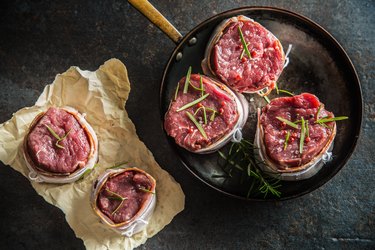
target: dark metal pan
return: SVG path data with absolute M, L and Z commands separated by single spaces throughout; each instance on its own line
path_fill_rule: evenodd
M 332 161 L 328 163 L 314 176 L 307 180 L 291 182 L 282 182 L 281 197 L 277 198 L 270 196 L 264 198 L 262 194 L 257 194 L 247 197 L 247 193 L 250 183 L 244 183 L 237 180 L 225 178 L 216 178 L 211 174 L 222 171 L 221 167 L 217 165 L 218 154 L 202 155 L 193 154 L 177 146 L 172 139 L 168 138 L 170 143 L 185 166 L 191 172 L 199 179 L 214 189 L 233 197 L 249 200 L 284 200 L 298 197 L 308 193 L 323 185 L 339 172 L 349 159 L 355 148 L 360 132 L 362 120 L 362 95 L 359 80 L 353 64 L 340 44 L 324 28 L 307 18 L 287 10 L 269 7 L 247 7 L 230 10 L 212 17 L 198 25 L 183 37 L 161 14 L 146 1 L 131 0 L 130 3 L 139 10 L 172 39 L 177 44 L 165 68 L 160 88 L 160 105 L 162 121 L 166 112 L 178 81 L 186 74 L 188 67 L 192 66 L 194 73 L 202 73 L 201 64 L 207 43 L 216 26 L 225 19 L 238 15 L 245 15 L 260 23 L 273 33 L 281 42 L 285 49 L 289 44 L 293 45 L 288 67 L 284 69 L 278 82 L 282 87 L 296 93 L 309 92 L 315 94 L 325 105 L 327 109 L 338 115 L 349 116 L 349 120 L 344 122 L 338 122 Z M 249 140 L 253 140 L 255 132 L 256 120 L 255 108 L 266 104 L 260 97 L 252 95 L 251 112 L 245 128 L 245 137 Z M 276 96 L 272 93 L 270 99 Z

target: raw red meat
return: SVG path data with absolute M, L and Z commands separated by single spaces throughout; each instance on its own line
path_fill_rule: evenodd
M 119 223 L 127 221 L 134 217 L 141 208 L 148 196 L 155 195 L 144 190 L 149 190 L 152 188 L 152 184 L 148 177 L 142 173 L 134 171 L 126 171 L 118 175 L 109 178 L 103 186 L 98 197 L 97 202 L 99 209 L 111 219 L 115 223 Z M 121 202 L 121 196 L 125 200 Z
M 180 112 L 176 111 L 181 107 L 201 97 L 201 91 L 196 90 L 190 86 L 188 93 L 184 94 L 183 92 L 185 77 L 180 80 L 179 85 L 180 86 L 176 100 L 172 101 L 169 109 L 165 116 L 164 127 L 168 135 L 174 138 L 177 144 L 191 151 L 204 148 L 217 141 L 222 137 L 231 131 L 232 131 L 239 118 L 236 101 L 235 101 L 233 96 L 226 91 L 220 88 L 221 84 L 215 82 L 208 77 L 202 76 L 205 92 L 210 95 L 198 104 Z M 213 112 L 206 108 L 207 120 L 207 124 L 204 124 L 203 119 L 203 110 L 200 110 L 196 115 L 197 120 L 199 121 L 204 130 L 207 135 L 207 139 L 202 135 L 194 124 L 187 115 L 186 112 L 194 113 L 202 105 L 217 111 L 214 121 L 209 121 Z M 200 76 L 197 74 L 192 74 L 190 78 L 191 84 L 198 88 L 200 87 Z
M 231 22 L 223 31 L 223 33 L 213 47 L 208 60 L 210 60 L 211 69 L 216 76 L 222 81 L 238 92 L 255 92 L 266 88 L 273 89 L 276 82 L 283 69 L 285 57 L 282 46 L 278 39 L 269 31 L 257 22 L 247 18 L 239 18 L 238 21 Z M 240 37 L 238 27 L 240 27 L 251 55 L 250 59 L 246 53 L 241 57 L 244 49 Z
M 33 161 L 36 166 L 49 172 L 58 173 L 71 173 L 81 166 L 84 166 L 87 162 L 90 151 L 90 144 L 86 133 L 74 116 L 63 109 L 51 107 L 47 111 L 39 120 L 29 133 L 27 140 L 27 150 Z M 57 147 L 56 144 L 57 140 L 48 129 L 47 126 L 57 133 L 60 138 L 69 133 L 67 137 L 58 143 L 64 148 Z
M 290 97 L 284 97 L 273 99 L 268 105 L 264 106 L 259 120 L 264 132 L 263 142 L 265 146 L 267 155 L 272 161 L 276 163 L 279 168 L 284 169 L 291 167 L 300 166 L 310 162 L 314 157 L 318 155 L 327 144 L 333 140 L 334 132 L 333 128 L 334 122 L 325 123 L 326 126 L 316 123 L 316 120 L 323 117 L 335 117 L 332 113 L 324 109 L 324 105 L 319 100 L 316 96 L 306 93 Z M 297 122 L 303 117 L 308 124 L 309 135 L 304 141 L 302 154 L 300 153 L 299 148 L 301 132 L 301 123 Z M 287 125 L 275 117 L 280 117 L 290 121 L 294 122 L 298 125 L 297 129 Z M 285 151 L 284 144 L 286 139 L 286 135 L 289 130 L 290 136 Z M 320 105 L 323 105 L 319 112 L 319 117 L 315 117 Z

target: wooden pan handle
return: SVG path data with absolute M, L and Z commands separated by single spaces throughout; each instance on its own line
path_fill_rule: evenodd
M 128 2 L 146 17 L 155 25 L 161 30 L 172 40 L 177 44 L 180 40 L 182 37 L 181 33 L 156 9 L 153 5 L 146 0 L 128 0 Z

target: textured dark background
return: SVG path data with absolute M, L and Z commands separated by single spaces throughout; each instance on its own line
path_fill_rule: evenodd
M 186 195 L 186 208 L 167 227 L 143 245 L 139 249 L 351 249 L 375 249 L 375 165 L 374 157 L 375 139 L 375 87 L 374 83 L 375 1 L 238 1 L 150 1 L 184 34 L 212 15 L 234 8 L 253 5 L 274 6 L 297 12 L 310 18 L 326 28 L 343 46 L 355 65 L 361 82 L 364 99 L 364 119 L 359 143 L 352 157 L 344 168 L 328 183 L 314 192 L 297 199 L 282 202 L 250 203 L 229 198 L 207 187 L 188 172 L 174 155 L 161 128 L 158 108 L 159 95 L 158 91 L 163 69 L 175 45 L 162 33 L 125 1 L 80 1 L 70 0 L 57 2 L 39 1 L 6 1 L 0 2 L 0 124 L 11 118 L 12 113 L 25 106 L 32 106 L 46 84 L 51 83 L 57 73 L 65 72 L 72 64 L 84 69 L 94 70 L 109 58 L 116 57 L 123 61 L 128 69 L 132 87 L 127 109 L 140 137 L 150 149 L 161 166 L 174 176 L 181 185 Z M 77 238 L 66 222 L 61 211 L 45 202 L 33 189 L 28 180 L 15 171 L 1 163 L 0 172 L 0 249 L 84 249 L 83 242 Z

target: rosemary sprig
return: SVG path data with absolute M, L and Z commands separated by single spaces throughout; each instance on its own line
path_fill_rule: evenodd
M 207 119 L 206 108 L 203 106 L 199 108 L 194 112 L 194 117 L 200 110 L 204 110 L 203 111 L 204 124 L 207 124 Z
M 287 131 L 287 133 L 285 139 L 284 146 L 283 150 L 286 150 L 289 140 L 290 136 L 290 131 Z
M 277 117 L 275 118 L 282 122 L 286 122 L 284 123 L 296 129 L 298 129 L 298 125 L 288 120 L 281 117 Z
M 199 74 L 200 78 L 200 82 L 201 96 L 205 95 L 204 94 L 204 91 L 203 80 L 202 76 Z
M 176 101 L 178 93 L 179 87 L 179 82 L 178 82 L 175 93 L 174 98 L 175 102 Z
M 97 164 L 96 164 L 92 167 L 94 168 L 88 169 L 86 170 L 79 179 L 80 180 L 84 179 L 84 178 L 90 174 L 94 169 L 95 168 L 99 165 Z
M 208 139 L 207 135 L 204 130 L 200 123 L 195 119 L 194 114 L 193 116 L 190 112 L 186 111 L 186 114 L 189 118 L 194 124 L 205 139 Z
M 238 26 L 238 30 L 240 37 L 240 39 L 246 53 L 250 59 L 252 58 L 249 50 L 248 49 L 247 45 L 245 40 L 240 26 Z
M 190 65 L 186 76 L 184 87 L 183 92 L 185 94 L 187 93 L 190 81 L 191 72 L 192 68 Z
M 188 103 L 176 110 L 178 112 L 182 111 L 197 104 L 209 96 L 208 92 L 207 94 L 206 94 L 195 100 L 189 103 Z
M 204 107 L 207 108 L 205 109 L 212 112 L 211 116 L 210 117 L 210 121 L 214 121 L 216 113 L 218 113 L 218 111 L 214 109 L 208 107 Z
M 279 189 L 282 186 L 279 184 L 280 180 L 267 176 L 259 169 L 259 165 L 265 163 L 258 160 L 254 153 L 253 153 L 256 148 L 252 143 L 244 139 L 243 139 L 238 143 L 233 142 L 229 149 L 227 155 L 220 151 L 218 151 L 220 158 L 224 159 L 224 164 L 219 164 L 227 175 L 228 176 L 218 175 L 214 177 L 219 178 L 232 177 L 235 170 L 240 172 L 242 178 L 246 178 L 250 185 L 247 194 L 247 198 L 249 198 L 251 194 L 261 193 L 266 198 L 269 193 L 277 197 L 281 196 Z M 253 189 L 257 186 L 257 190 Z
M 281 93 L 279 92 L 283 93 L 293 96 L 294 96 L 294 93 L 288 91 L 283 89 L 279 89 L 278 86 L 277 82 L 276 84 L 275 82 L 275 88 L 278 95 Z
M 50 127 L 46 124 L 45 125 L 48 130 L 57 140 L 55 144 L 55 146 L 59 148 L 64 149 L 64 146 L 60 145 L 59 142 L 60 142 L 66 138 L 69 134 L 71 132 L 71 128 L 63 137 L 59 138 L 61 137 Z
M 264 100 L 269 104 L 270 103 L 270 99 L 265 95 L 264 97 L 263 95 Z
M 240 54 L 240 59 L 242 59 L 244 55 L 245 51 L 245 49 L 243 49 L 241 55 Z M 248 43 L 247 46 L 251 44 L 249 43 Z
M 294 96 L 294 94 L 293 93 L 286 90 L 280 89 L 277 91 L 283 93 L 290 95 L 290 96 Z
M 153 192 L 150 190 L 143 187 L 139 187 L 138 189 L 143 192 L 154 194 L 156 193 L 154 192 Z
M 119 205 L 117 206 L 115 210 L 112 211 L 111 215 L 115 214 L 120 208 L 122 205 L 124 201 L 128 199 L 127 197 L 122 197 L 121 195 L 106 188 L 105 191 L 111 195 L 106 197 L 109 199 L 112 199 L 121 201 Z
M 300 136 L 299 151 L 301 155 L 303 151 L 303 149 L 304 143 L 306 130 L 305 125 L 305 121 L 303 117 L 301 119 L 301 129 Z
M 340 116 L 338 117 L 330 117 L 332 118 L 325 117 L 320 119 L 315 122 L 317 123 L 325 123 L 335 121 L 345 120 L 349 118 L 350 117 L 344 116 Z

